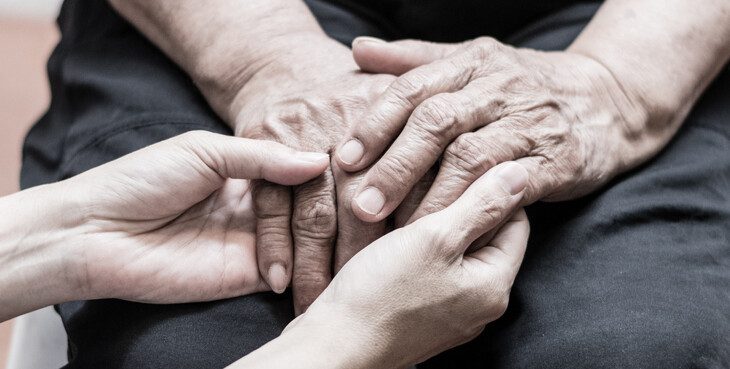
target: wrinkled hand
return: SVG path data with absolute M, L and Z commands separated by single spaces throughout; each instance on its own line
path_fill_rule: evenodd
M 261 178 L 285 185 L 302 183 L 321 174 L 329 164 L 329 156 L 318 153 L 299 153 L 278 143 L 230 137 L 204 132 L 191 132 L 146 148 L 62 182 L 67 190 L 63 195 L 76 200 L 77 208 L 74 213 L 84 214 L 81 225 L 72 229 L 82 229 L 78 238 L 66 237 L 77 245 L 83 259 L 80 285 L 87 298 L 117 298 L 143 302 L 168 303 L 214 300 L 267 290 L 268 286 L 261 280 L 256 263 L 255 222 L 248 179 Z
M 373 75 L 360 72 L 352 59 L 349 49 L 324 36 L 302 36 L 307 39 L 290 39 L 292 44 L 266 64 L 246 83 L 233 101 L 231 110 L 236 112 L 235 127 L 237 136 L 276 141 L 297 149 L 327 153 L 339 142 L 352 123 L 396 77 L 385 75 Z M 348 174 L 335 167 L 306 184 L 291 188 L 262 181 L 254 182 L 254 200 L 258 223 L 257 231 L 258 263 L 261 274 L 276 292 L 282 292 L 292 280 L 296 313 L 302 312 L 330 282 L 333 266 L 336 271 L 359 250 L 385 233 L 385 222 L 370 224 L 358 220 L 350 211 L 351 195 L 362 174 Z
M 377 240 L 352 258 L 305 314 L 290 324 L 284 334 L 306 327 L 336 342 L 339 351 L 345 352 L 354 345 L 357 355 L 346 364 L 351 368 L 400 368 L 417 363 L 447 349 L 475 338 L 487 324 L 501 316 L 507 307 L 510 290 L 523 258 L 530 227 L 523 210 L 517 211 L 528 177 L 526 170 L 513 162 L 500 164 L 475 181 L 453 204 L 438 212 L 424 217 Z M 487 246 L 472 252 L 466 251 L 473 241 L 509 219 Z M 319 340 L 316 334 L 311 340 Z
M 363 119 L 349 128 L 348 136 L 337 150 L 336 163 L 346 171 L 359 171 L 373 164 L 359 185 L 352 206 L 356 216 L 365 221 L 379 221 L 391 213 L 422 175 L 441 157 L 439 172 L 433 185 L 411 220 L 442 209 L 458 198 L 468 186 L 495 164 L 515 159 L 529 171 L 531 177 L 522 202 L 526 204 L 542 199 L 557 200 L 576 198 L 597 188 L 619 173 L 636 165 L 660 149 L 661 145 L 642 136 L 647 114 L 635 105 L 636 97 L 624 89 L 604 66 L 590 58 L 572 52 L 544 52 L 510 47 L 490 38 L 481 38 L 461 44 L 436 44 L 417 41 L 379 42 L 366 39 L 354 42 L 353 53 L 362 70 L 377 73 L 391 73 L 400 76 L 371 107 Z

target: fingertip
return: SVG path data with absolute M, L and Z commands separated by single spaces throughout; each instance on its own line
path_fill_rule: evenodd
M 371 44 L 369 45 L 373 45 L 384 44 L 388 42 L 384 40 L 383 39 L 371 36 L 358 36 L 353 40 L 351 45 L 353 49 L 359 46 Z
M 366 36 L 362 36 L 354 39 L 351 46 L 354 60 L 361 70 L 367 72 L 378 72 L 379 56 L 379 50 L 383 45 L 387 45 L 387 42 L 378 38 Z
M 302 314 L 306 312 L 311 304 L 297 304 L 295 307 L 295 316 L 298 317 Z
M 284 185 L 297 185 L 310 180 L 322 174 L 329 166 L 330 162 L 330 158 L 327 153 L 311 152 L 290 152 L 285 154 L 283 158 L 280 158 L 279 163 L 274 162 L 264 174 L 264 179 L 276 183 Z
M 285 267 L 280 263 L 273 263 L 269 268 L 267 275 L 267 281 L 273 292 L 279 294 L 283 293 L 286 289 L 289 283 L 289 279 L 287 271 Z
M 514 161 L 507 161 L 496 166 L 491 170 L 486 173 L 489 177 L 497 180 L 500 187 L 506 192 L 513 196 L 521 194 L 527 186 L 529 179 L 529 175 L 526 169 L 520 164 Z
M 374 187 L 366 187 L 352 199 L 351 206 L 353 214 L 359 219 L 366 222 L 371 223 L 380 221 L 389 215 L 383 211 L 386 203 L 386 198 L 380 190 Z
M 352 46 L 353 59 L 363 72 L 382 74 L 389 74 L 399 76 L 421 64 L 414 61 L 407 48 L 404 48 L 396 42 L 390 42 L 368 37 L 354 39 Z
M 335 159 L 340 167 L 347 172 L 359 171 L 364 165 L 365 148 L 362 142 L 355 138 L 351 138 L 335 150 Z
M 313 165 L 317 167 L 325 168 L 329 163 L 329 156 L 327 153 L 315 152 L 297 152 L 292 156 L 295 160 L 303 165 Z

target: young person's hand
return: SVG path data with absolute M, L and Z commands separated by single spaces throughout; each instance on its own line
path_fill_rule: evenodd
M 248 179 L 263 179 L 286 185 L 300 184 L 319 175 L 329 166 L 328 154 L 299 152 L 277 143 L 231 137 L 205 132 L 190 132 L 143 149 L 64 181 L 43 187 L 34 193 L 35 202 L 42 196 L 46 215 L 63 214 L 63 219 L 45 219 L 45 228 L 60 224 L 52 233 L 63 236 L 47 238 L 57 240 L 57 250 L 66 255 L 64 269 L 71 286 L 75 286 L 73 299 L 117 298 L 152 303 L 171 303 L 221 299 L 270 289 L 260 277 L 256 263 L 255 232 L 256 225 Z
M 320 175 L 329 164 L 328 154 L 299 152 L 277 143 L 224 136 L 205 132 L 191 132 L 141 150 L 68 180 L 65 184 L 69 194 L 77 198 L 77 208 L 69 212 L 82 214 L 78 247 L 83 262 L 80 266 L 81 284 L 92 297 L 113 297 L 137 301 L 161 303 L 220 299 L 270 289 L 260 277 L 256 260 L 255 237 L 256 222 L 253 211 L 249 179 L 263 179 L 285 185 L 300 184 Z
M 299 367 L 364 368 L 401 368 L 424 360 L 447 349 L 473 339 L 482 331 L 486 324 L 500 317 L 507 307 L 510 290 L 523 258 L 529 232 L 529 225 L 524 211 L 518 208 L 528 181 L 527 170 L 514 162 L 506 162 L 497 166 L 475 181 L 453 204 L 438 212 L 424 217 L 377 240 L 352 258 L 334 278 L 332 282 L 306 312 L 289 325 L 280 337 L 235 364 L 244 367 L 286 368 L 295 360 Z M 483 248 L 473 250 L 469 247 L 477 238 L 502 225 L 495 237 Z

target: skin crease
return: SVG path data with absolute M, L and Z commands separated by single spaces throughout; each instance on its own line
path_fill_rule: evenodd
M 285 185 L 295 185 L 321 174 L 330 162 L 326 154 L 297 152 L 275 142 L 249 140 L 204 132 L 190 132 L 143 149 L 69 179 L 0 198 L 0 319 L 5 320 L 44 306 L 80 299 L 118 298 L 149 303 L 179 303 L 219 299 L 267 290 L 255 266 L 255 228 L 248 179 L 265 179 Z M 293 361 L 314 367 L 403 367 L 473 338 L 486 324 L 503 314 L 528 241 L 529 227 L 525 212 L 518 208 L 528 180 L 526 169 L 513 162 L 500 165 L 478 180 L 450 208 L 383 236 L 351 260 L 306 313 L 290 324 L 283 335 L 236 363 L 232 367 L 290 367 Z M 508 221 L 486 247 L 471 252 L 466 249 L 479 236 Z M 345 351 L 333 343 L 341 342 L 349 345 Z
M 685 1 L 654 1 L 636 2 L 617 0 L 606 3 L 577 40 L 565 52 L 545 52 L 510 47 L 487 37 L 459 44 L 439 44 L 410 40 L 387 43 L 369 38 L 354 40 L 353 57 L 364 71 L 400 76 L 350 131 L 335 155 L 336 161 L 344 170 L 357 171 L 370 167 L 351 205 L 356 216 L 365 221 L 378 221 L 389 215 L 421 175 L 441 158 L 440 170 L 433 185 L 410 220 L 441 209 L 456 199 L 470 183 L 491 167 L 505 160 L 517 160 L 529 170 L 531 181 L 524 200 L 526 205 L 538 200 L 556 201 L 576 198 L 597 189 L 614 177 L 646 161 L 663 148 L 681 124 L 694 102 L 730 57 L 730 4 L 724 1 L 703 1 L 702 5 Z M 362 147 L 362 157 L 347 155 L 345 143 L 351 140 Z M 656 25 L 672 24 L 669 30 Z M 676 45 L 682 45 L 682 52 L 677 52 Z
M 423 77 L 434 79 L 449 73 L 458 75 L 462 82 L 465 74 L 444 62 L 458 49 L 463 58 L 461 66 L 487 66 L 507 73 L 487 84 L 499 94 L 502 107 L 515 126 L 506 125 L 498 130 L 500 149 L 478 145 L 479 151 L 494 150 L 496 155 L 484 161 L 468 155 L 472 143 L 458 135 L 436 147 L 435 152 L 459 153 L 476 166 L 457 172 L 465 178 L 458 185 L 459 193 L 496 162 L 517 158 L 533 175 L 522 202 L 527 203 L 552 194 L 553 199 L 571 198 L 591 190 L 653 156 L 671 138 L 702 91 L 724 65 L 730 53 L 730 3 L 724 0 L 648 0 L 644 1 L 608 0 L 566 54 L 517 49 L 488 39 L 461 45 L 405 44 L 401 52 L 384 53 L 385 48 L 363 48 L 364 43 L 355 45 L 354 56 L 362 70 L 400 76 L 439 63 L 445 67 Z M 111 1 L 117 10 L 190 74 L 213 108 L 238 132 L 245 132 L 236 119 L 248 104 L 240 92 L 250 82 L 259 88 L 272 88 L 254 80 L 259 71 L 264 75 L 292 72 L 304 81 L 319 81 L 321 69 L 300 66 L 315 54 L 332 55 L 334 60 L 342 60 L 301 1 L 257 0 L 242 2 L 218 0 L 215 6 L 202 6 L 191 0 Z M 295 360 L 303 367 L 337 367 L 344 356 L 359 364 L 379 354 L 357 351 L 373 338 L 388 333 L 354 328 L 358 320 L 317 319 L 309 314 L 258 354 L 274 360 Z M 459 195 L 451 192 L 445 199 L 427 198 L 412 219 L 444 207 Z M 352 226 L 355 212 L 338 198 L 338 234 L 360 228 L 346 225 L 340 214 L 345 211 Z M 474 116 L 470 112 L 491 113 L 480 104 L 488 99 L 470 100 L 463 118 Z M 409 188 L 400 188 L 388 195 L 387 213 L 391 212 Z M 418 104 L 384 115 L 400 115 L 403 128 Z M 345 169 L 361 173 L 336 159 L 332 167 L 334 175 L 347 175 Z M 372 217 L 360 211 L 356 215 L 370 222 L 385 219 L 385 211 Z M 299 312 L 310 302 L 300 292 L 297 302 Z M 430 114 L 437 120 L 450 114 L 431 108 Z M 395 130 L 381 145 L 395 140 L 401 130 Z M 434 90 L 424 90 L 418 99 L 432 97 Z M 537 171 L 535 163 L 550 165 L 549 170 Z M 327 279 L 326 275 L 312 284 L 320 288 Z M 410 186 L 418 176 L 413 173 L 406 177 Z M 604 157 L 592 155 L 605 149 L 611 154 Z M 534 107 L 529 98 L 536 97 L 543 103 Z M 371 162 L 383 161 L 378 154 L 371 154 Z M 539 138 L 519 133 L 543 132 Z M 287 87 L 287 91 L 313 91 Z M 517 62 L 507 69 L 504 62 Z M 578 122 L 586 128 L 573 129 Z M 317 358 L 327 358 L 328 362 L 317 362 Z M 368 57 L 377 62 L 367 65 Z M 303 132 L 319 133 L 315 128 Z M 593 95 L 607 97 L 598 101 Z M 576 84 L 565 84 L 575 78 Z M 277 126 L 283 132 L 289 127 Z
M 326 36 L 302 1 L 270 0 L 218 0 L 215 6 L 200 7 L 194 0 L 111 1 L 115 8 L 190 74 L 211 105 L 242 136 L 277 140 L 296 147 L 325 152 L 333 151 L 333 139 L 342 144 L 350 138 L 381 137 L 374 150 L 366 150 L 366 159 L 353 165 L 334 157 L 331 172 L 309 184 L 289 190 L 263 183 L 255 187 L 260 226 L 257 232 L 261 273 L 279 292 L 292 276 L 296 312 L 302 312 L 331 279 L 331 261 L 335 271 L 358 250 L 385 231 L 384 218 L 399 208 L 417 213 L 393 215 L 399 225 L 439 209 L 454 200 L 474 179 L 498 162 L 517 158 L 533 175 L 524 202 L 571 199 L 596 189 L 614 177 L 642 163 L 659 151 L 676 131 L 695 100 L 727 60 L 730 47 L 728 4 L 725 0 L 681 1 L 649 1 L 609 0 L 566 53 L 546 53 L 514 48 L 486 38 L 458 46 L 399 42 L 400 51 L 357 42 L 353 56 L 362 70 L 380 75 L 362 75 L 345 55 L 347 50 Z M 444 90 L 425 88 L 413 104 L 390 111 L 377 104 L 362 118 L 363 105 L 373 105 L 373 95 L 400 74 L 411 75 L 426 67 L 430 72 L 424 79 L 457 75 L 476 97 L 457 100 L 458 109 L 444 109 L 438 104 L 423 104 Z M 387 144 L 396 140 L 402 129 L 417 150 L 432 142 L 419 162 L 409 163 L 404 155 L 379 158 Z M 354 199 L 363 189 L 383 187 L 384 209 L 369 215 Z M 429 131 L 440 137 L 423 140 L 425 136 L 406 132 L 417 125 L 406 125 L 408 117 L 438 124 Z M 434 174 L 420 178 L 442 153 L 444 157 L 441 173 L 430 192 L 424 191 Z M 400 118 L 386 136 L 372 121 L 380 116 Z M 481 73 L 477 84 L 462 80 L 471 66 Z M 393 186 L 392 173 L 405 169 L 404 186 Z M 271 264 L 282 263 L 284 272 L 270 278 Z M 458 49 L 460 61 L 455 66 L 445 62 Z M 472 121 L 467 127 L 447 124 L 450 119 Z M 367 180 L 363 171 L 372 163 Z
M 204 132 L 191 132 L 146 148 L 62 182 L 25 191 L 0 199 L 0 257 L 3 267 L 0 271 L 0 316 L 2 320 L 52 304 L 81 299 L 116 298 L 149 303 L 171 303 L 213 300 L 242 295 L 270 289 L 256 271 L 255 222 L 248 178 L 262 178 L 288 185 L 301 183 L 321 174 L 328 165 L 329 156 L 317 153 L 302 154 L 277 143 L 236 138 Z
M 189 73 L 215 111 L 232 126 L 237 136 L 276 141 L 297 149 L 327 153 L 332 152 L 349 127 L 396 77 L 361 73 L 354 62 L 349 49 L 326 36 L 301 1 L 255 0 L 242 3 L 230 0 L 219 2 L 219 6 L 200 9 L 197 2 L 164 1 L 111 1 L 112 5 Z M 325 288 L 336 271 L 357 252 L 387 231 L 386 221 L 367 223 L 360 220 L 350 211 L 351 199 L 363 173 L 347 173 L 333 165 L 324 175 L 301 186 L 287 188 L 264 181 L 255 181 L 253 185 L 254 202 L 257 218 L 258 265 L 263 278 L 278 292 L 282 292 L 291 280 L 296 313 L 301 313 Z M 425 190 L 415 190 L 394 217 L 396 224 L 403 224 L 425 194 Z M 435 176 L 435 172 L 425 175 L 416 187 L 425 188 Z
M 267 275 L 272 265 L 281 264 L 286 270 L 286 275 L 278 284 L 280 293 L 288 284 L 291 275 L 297 313 L 303 311 L 327 285 L 331 278 L 333 261 L 337 270 L 359 250 L 386 232 L 385 222 L 370 224 L 361 221 L 346 210 L 352 190 L 357 184 L 361 175 L 350 175 L 333 168 L 317 179 L 292 189 L 262 181 L 255 182 L 254 195 L 258 218 L 259 242 L 267 247 L 259 248 L 259 266 L 263 275 Z M 299 71 L 290 71 L 271 64 L 260 70 L 244 87 L 235 99 L 240 108 L 237 120 L 242 123 L 236 126 L 237 136 L 272 140 L 309 151 L 330 152 L 345 133 L 347 128 L 393 80 L 393 76 L 360 74 L 346 48 L 332 41 L 320 47 L 331 51 L 311 56 L 291 55 L 290 65 L 295 65 L 295 60 L 308 60 L 308 64 Z M 328 70 L 327 74 L 321 75 L 320 70 Z M 309 46 L 322 41 L 314 40 Z
M 426 359 L 446 349 L 471 340 L 482 331 L 485 325 L 502 315 L 507 307 L 509 292 L 524 254 L 530 227 L 523 210 L 514 211 L 522 198 L 528 178 L 526 170 L 512 161 L 496 167 L 480 178 L 455 202 L 445 209 L 392 232 L 374 242 L 350 260 L 305 314 L 293 321 L 279 337 L 235 363 L 230 368 L 289 368 L 293 362 L 303 368 L 403 368 Z M 466 251 L 472 241 L 507 221 L 485 248 L 471 252 Z

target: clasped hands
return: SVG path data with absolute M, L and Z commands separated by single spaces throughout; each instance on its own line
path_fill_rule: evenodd
M 364 37 L 354 40 L 352 51 L 321 35 L 303 35 L 283 47 L 287 52 L 271 54 L 242 86 L 236 86 L 221 114 L 233 122 L 237 136 L 281 142 L 294 148 L 332 154 L 331 164 L 324 174 L 311 181 L 291 188 L 264 181 L 254 181 L 253 195 L 257 224 L 256 230 L 258 265 L 262 277 L 273 290 L 281 293 L 291 281 L 297 314 L 303 312 L 330 282 L 333 275 L 358 252 L 384 234 L 449 206 L 477 179 L 498 163 L 515 160 L 526 169 L 530 177 L 521 206 L 540 200 L 566 200 L 586 194 L 651 156 L 662 144 L 646 135 L 647 112 L 634 101 L 642 101 L 602 64 L 576 50 L 545 52 L 511 47 L 488 37 L 457 44 L 438 44 L 411 40 L 390 42 Z M 482 246 L 491 235 L 478 241 Z
M 114 298 L 150 303 L 176 303 L 216 300 L 268 290 L 256 266 L 255 222 L 249 179 L 265 180 L 282 185 L 301 184 L 321 174 L 330 165 L 327 154 L 296 151 L 279 143 L 226 136 L 201 131 L 187 133 L 138 151 L 64 181 L 27 190 L 3 199 L 3 210 L 17 209 L 27 222 L 19 222 L 11 233 L 15 247 L 0 256 L 16 261 L 7 263 L 15 280 L 32 280 L 33 298 L 23 302 L 15 298 L 1 300 L 3 320 L 43 306 L 72 300 Z M 519 207 L 528 179 L 526 170 L 515 162 L 502 163 L 474 183 L 453 205 L 379 238 L 348 262 L 310 307 L 291 324 L 274 346 L 292 348 L 287 342 L 308 342 L 307 350 L 320 350 L 330 360 L 340 359 L 350 367 L 405 367 L 470 339 L 505 311 L 511 287 L 523 256 L 529 231 L 525 213 Z M 289 356 L 267 355 L 269 344 L 243 362 L 265 363 L 265 367 L 276 367 L 272 361 L 285 360 L 281 367 L 290 367 Z M 468 250 L 473 241 L 501 225 L 498 232 L 484 248 Z M 344 343 L 331 352 L 332 346 L 333 341 Z M 13 290 L 14 296 L 22 296 L 22 291 Z
M 604 66 L 576 52 L 547 53 L 512 48 L 487 38 L 455 45 L 405 41 L 390 43 L 368 39 L 355 40 L 352 52 L 325 37 L 290 46 L 289 52 L 265 64 L 230 97 L 229 112 L 239 138 L 195 131 L 155 145 L 55 185 L 66 199 L 58 214 L 73 206 L 75 216 L 60 218 L 56 230 L 42 239 L 73 240 L 58 257 L 65 260 L 69 292 L 47 303 L 72 299 L 119 298 L 142 302 L 165 303 L 213 300 L 268 290 L 283 291 L 292 279 L 296 313 L 307 312 L 290 325 L 288 337 L 326 327 L 357 333 L 364 340 L 377 338 L 378 342 L 365 346 L 382 349 L 367 366 L 415 363 L 476 336 L 487 323 L 502 315 L 525 249 L 529 227 L 522 206 L 540 199 L 556 200 L 572 198 L 591 191 L 656 150 L 644 140 L 636 150 L 625 150 L 641 134 L 645 114 L 629 102 L 635 101 Z M 303 53 L 296 45 L 317 45 L 326 51 Z

